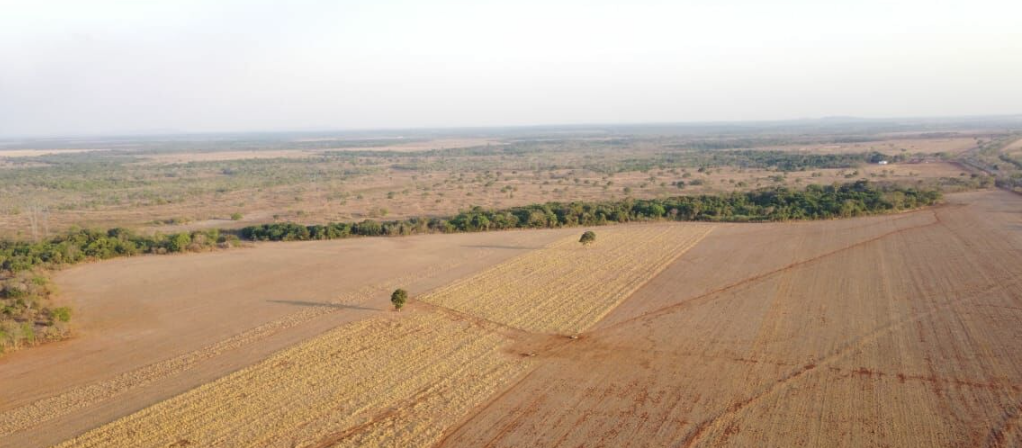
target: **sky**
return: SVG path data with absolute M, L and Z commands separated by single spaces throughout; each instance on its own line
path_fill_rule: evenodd
M 160 132 L 213 132 L 542 125 L 549 124 L 778 120 L 834 116 L 909 117 L 1022 114 L 1022 2 L 989 0 L 809 1 L 682 0 L 678 1 L 320 1 L 0 0 L 0 136 L 44 136 Z

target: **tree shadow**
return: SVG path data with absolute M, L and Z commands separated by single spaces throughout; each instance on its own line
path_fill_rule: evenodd
M 375 311 L 380 311 L 379 309 L 347 304 L 308 301 L 294 300 L 269 300 L 267 302 L 310 307 L 323 307 L 341 309 Z

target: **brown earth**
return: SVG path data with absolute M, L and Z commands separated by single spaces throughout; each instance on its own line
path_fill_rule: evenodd
M 196 255 L 135 257 L 79 266 L 59 273 L 54 281 L 75 308 L 76 337 L 71 340 L 11 354 L 0 361 L 0 447 L 46 446 L 263 359 L 269 354 L 341 324 L 385 313 L 392 289 L 403 286 L 414 296 L 566 235 L 561 229 L 393 238 L 368 238 L 326 242 L 268 243 L 252 248 Z
M 1022 352 L 1019 348 L 1022 301 L 1022 203 L 1016 195 L 992 191 L 954 196 L 946 207 L 887 217 L 816 223 L 721 226 L 574 344 L 552 346 L 538 357 L 544 362 L 515 385 L 475 411 L 445 437 L 443 446 L 1018 446 L 1022 441 L 1019 425 L 1022 391 Z
M 246 304 L 267 317 L 201 340 L 223 340 L 170 358 L 135 347 L 151 364 L 113 378 L 99 374 L 54 398 L 31 397 L 0 409 L 0 446 L 43 446 L 95 428 L 64 446 L 160 446 L 202 443 L 262 446 L 448 446 L 1017 446 L 1022 444 L 1022 352 L 1019 348 L 1022 288 L 1022 200 L 1001 190 L 952 195 L 945 206 L 895 215 L 823 222 L 759 224 L 616 226 L 591 250 L 568 244 L 579 230 L 519 232 L 457 236 L 487 240 L 497 254 L 470 256 L 479 252 L 434 241 L 455 236 L 306 243 L 264 246 L 283 251 L 256 264 L 257 278 L 243 276 L 253 263 L 202 262 L 203 269 L 183 270 L 181 262 L 165 285 L 134 283 L 135 293 L 177 289 L 160 300 L 165 318 L 188 321 L 195 331 L 213 331 Z M 582 257 L 622 257 L 644 266 L 631 273 L 646 282 L 600 302 L 602 320 L 581 326 L 576 338 L 501 313 L 503 305 L 549 308 L 535 319 L 568 322 L 574 306 L 556 307 L 534 289 L 575 296 L 587 287 L 619 282 L 620 269 L 584 262 L 575 274 L 552 275 Z M 133 264 L 216 259 L 237 253 L 125 260 L 70 270 L 60 284 L 73 284 L 74 271 L 105 268 L 107 280 L 121 279 L 129 265 L 134 278 L 152 278 L 166 271 Z M 258 304 L 298 289 L 300 294 L 325 294 L 319 303 L 341 296 L 329 287 L 351 280 L 351 298 L 289 314 L 274 314 Z M 384 313 L 386 293 L 397 284 L 414 284 L 413 295 L 460 278 L 454 285 L 437 289 L 403 313 Z M 438 269 L 423 274 L 368 249 L 409 242 L 419 245 L 421 262 Z M 343 278 L 344 269 L 319 267 L 343 251 L 363 269 Z M 641 257 L 663 237 L 676 238 L 676 256 Z M 461 267 L 438 267 L 431 249 L 463 259 Z M 217 290 L 220 277 L 234 283 L 250 299 L 230 301 L 231 290 Z M 176 333 L 165 333 L 150 340 L 169 351 Z M 88 280 L 78 293 L 103 295 L 101 283 Z M 191 278 L 215 270 L 218 275 L 190 290 Z M 145 331 L 122 322 L 126 339 Z M 74 350 L 85 365 L 105 360 Z M 379 271 L 399 271 L 400 280 L 380 276 Z M 271 350 L 303 341 L 266 359 Z M 510 235 L 523 239 L 503 251 Z M 275 275 L 280 266 L 294 266 L 284 275 Z M 344 245 L 365 244 L 360 253 Z M 289 339 L 272 339 L 276 333 L 294 335 Z M 536 259 L 538 270 L 521 261 Z M 254 355 L 247 350 L 272 346 Z

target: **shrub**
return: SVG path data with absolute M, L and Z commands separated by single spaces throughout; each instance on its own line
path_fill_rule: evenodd
M 59 307 L 51 310 L 51 316 L 56 320 L 62 322 L 69 322 L 71 318 L 72 313 L 70 307 Z
M 585 231 L 582 235 L 579 241 L 583 246 L 588 246 L 596 241 L 596 234 L 592 231 Z
M 407 292 L 403 289 L 398 288 L 394 291 L 391 296 L 391 301 L 394 306 L 396 310 L 400 311 L 407 301 L 408 297 Z

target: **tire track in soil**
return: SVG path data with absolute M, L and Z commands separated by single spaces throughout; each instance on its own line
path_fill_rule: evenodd
M 758 282 L 774 276 L 829 257 L 863 246 L 879 241 L 888 237 L 913 230 L 917 230 L 941 224 L 941 220 L 935 209 L 930 211 L 935 219 L 931 222 L 895 230 L 840 248 L 806 259 L 795 262 L 773 270 L 753 276 L 725 286 L 709 291 L 690 299 L 645 312 L 637 316 L 583 333 L 589 335 L 603 333 L 620 327 L 624 327 L 641 321 L 666 315 L 699 303 L 712 302 L 722 293 Z
M 697 301 L 712 301 L 718 294 L 760 281 L 781 273 L 793 270 L 805 265 L 881 240 L 888 237 L 913 230 L 921 229 L 940 224 L 941 220 L 937 211 L 950 205 L 941 205 L 929 209 L 934 220 L 926 223 L 894 230 L 829 252 L 796 262 L 768 272 L 756 275 L 705 293 L 681 303 L 665 306 L 607 326 L 580 333 L 577 337 L 584 339 L 603 332 L 636 323 L 644 324 L 653 318 L 672 313 Z M 446 442 L 477 415 L 489 408 L 522 384 L 526 378 L 534 374 L 542 366 L 536 366 L 507 389 L 467 415 L 464 421 L 447 432 L 435 447 L 445 446 Z M 515 425 L 522 418 L 516 418 L 506 423 L 485 446 L 490 447 L 514 429 Z M 702 422 L 683 441 L 685 448 L 692 446 L 691 440 L 697 439 L 708 427 L 708 422 Z M 558 352 L 571 344 L 561 343 L 547 349 L 548 354 Z M 804 370 L 795 372 L 784 379 L 789 379 L 805 373 Z M 898 221 L 912 217 L 914 214 L 898 217 L 893 221 Z M 536 403 L 534 400 L 527 408 L 534 408 Z M 526 412 L 525 417 L 536 411 Z M 694 244 L 687 248 L 686 252 L 696 245 Z M 628 299 L 624 298 L 618 306 Z
M 694 447 L 711 427 L 718 428 L 742 410 L 784 389 L 792 383 L 801 379 L 818 368 L 836 362 L 857 348 L 875 340 L 881 336 L 897 330 L 908 324 L 919 321 L 969 299 L 974 295 L 980 295 L 996 289 L 1006 289 L 1004 282 L 996 281 L 983 288 L 967 288 L 961 292 L 969 294 L 956 294 L 957 298 L 936 305 L 925 311 L 910 314 L 899 320 L 893 321 L 851 341 L 842 348 L 814 363 L 807 364 L 781 378 L 764 391 L 741 401 L 733 403 L 716 415 L 698 424 L 694 430 L 681 443 L 684 448 Z M 902 229 L 862 243 L 868 243 L 896 233 L 942 223 L 938 214 L 933 215 L 938 219 L 934 223 Z M 1008 281 L 1017 287 L 1022 286 L 1016 277 Z M 1017 419 L 1021 416 L 1017 412 L 1009 419 Z M 864 245 L 858 243 L 845 249 Z M 1010 429 L 1011 425 L 1004 425 Z
M 444 446 L 449 438 L 456 433 L 469 422 L 471 421 L 474 416 L 484 411 L 514 390 L 519 385 L 529 378 L 538 370 L 538 365 L 519 379 L 510 385 L 502 392 L 491 397 L 485 402 L 481 404 L 478 408 L 467 414 L 460 423 L 447 429 L 444 434 L 434 446 L 439 447 Z

